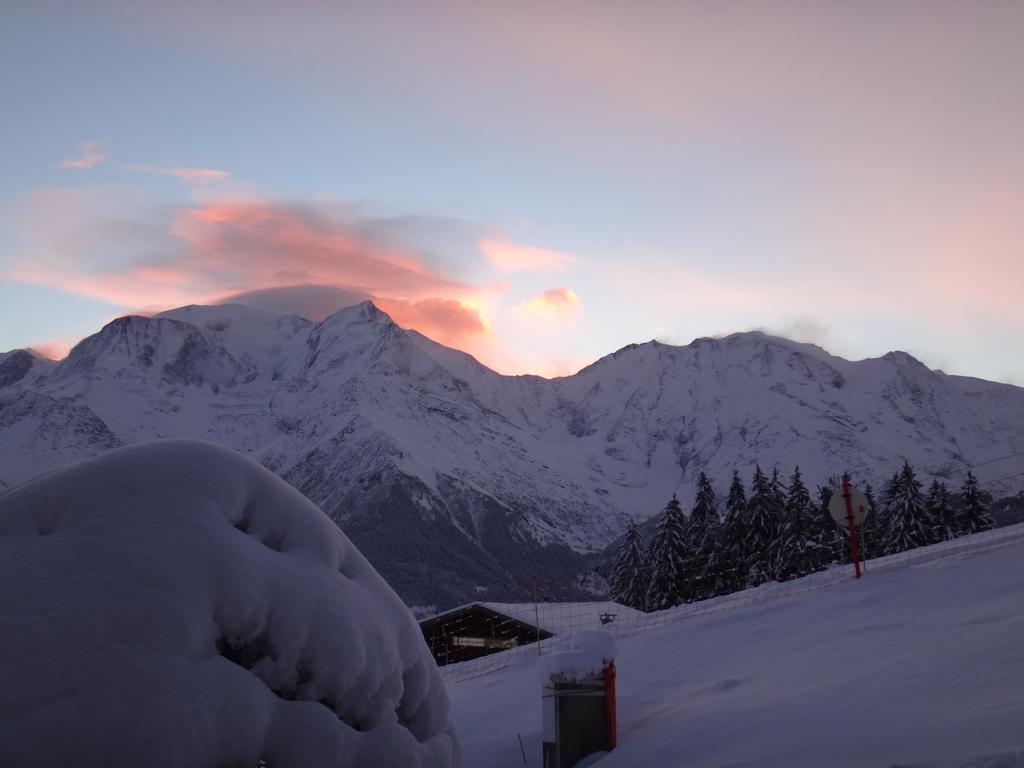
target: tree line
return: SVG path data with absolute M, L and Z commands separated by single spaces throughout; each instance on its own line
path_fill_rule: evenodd
M 748 492 L 738 473 L 734 470 L 721 516 L 717 495 L 706 473 L 699 473 L 695 501 L 688 517 L 675 494 L 660 515 L 650 542 L 646 544 L 639 526 L 631 521 L 611 567 L 611 599 L 641 610 L 652 611 L 722 595 L 772 581 L 783 581 L 820 571 L 837 562 L 849 562 L 847 529 L 837 527 L 828 512 L 833 487 L 819 487 L 813 499 L 797 467 L 785 483 L 776 468 L 769 477 L 757 466 Z M 994 523 L 987 510 L 992 499 L 981 488 L 970 470 L 960 488 L 954 492 L 943 482 L 934 479 L 926 493 L 910 464 L 905 462 L 901 470 L 891 477 L 877 501 L 870 485 L 864 488 L 870 506 L 865 526 L 869 527 L 871 555 L 892 554 L 992 528 Z

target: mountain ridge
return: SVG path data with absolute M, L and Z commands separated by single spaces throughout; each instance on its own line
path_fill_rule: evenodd
M 400 327 L 370 301 L 344 308 L 319 323 L 235 305 L 181 307 L 152 317 L 121 317 L 75 346 L 62 362 L 35 366 L 0 389 L 0 481 L 8 487 L 42 471 L 122 445 L 162 438 L 196 438 L 220 443 L 252 456 L 310 497 L 349 534 L 409 602 L 424 605 L 522 596 L 530 576 L 540 573 L 554 596 L 581 596 L 592 585 L 591 557 L 617 536 L 628 517 L 646 518 L 658 512 L 673 491 L 688 499 L 698 472 L 705 471 L 722 487 L 735 467 L 745 474 L 757 463 L 788 471 L 798 463 L 812 483 L 849 468 L 859 480 L 880 483 L 906 457 L 925 475 L 957 480 L 968 466 L 1024 447 L 1024 388 L 934 372 L 904 352 L 849 362 L 815 346 L 754 331 L 696 340 L 682 347 L 656 341 L 624 346 L 571 376 L 553 378 L 498 375 L 471 356 Z

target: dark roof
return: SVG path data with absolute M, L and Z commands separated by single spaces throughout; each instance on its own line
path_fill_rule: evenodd
M 513 641 L 517 645 L 524 645 L 552 637 L 552 633 L 528 623 L 506 615 L 479 603 L 473 603 L 420 622 L 420 626 L 427 644 L 439 665 L 463 661 L 500 651 L 502 647 L 478 647 L 457 643 L 455 638 L 479 638 L 485 640 Z

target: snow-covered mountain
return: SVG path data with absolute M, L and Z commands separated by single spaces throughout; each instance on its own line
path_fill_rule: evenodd
M 48 359 L 40 355 L 32 349 L 18 349 L 7 352 L 0 352 L 0 389 L 24 381 L 29 381 L 47 371 L 55 365 L 54 361 Z
M 547 595 L 567 597 L 581 590 L 591 554 L 618 536 L 628 515 L 644 519 L 658 512 L 673 491 L 688 500 L 698 471 L 707 471 L 722 492 L 734 466 L 746 475 L 756 462 L 788 472 L 797 463 L 813 483 L 848 468 L 860 479 L 878 483 L 907 457 L 922 474 L 959 480 L 968 466 L 1024 449 L 1024 389 L 931 371 L 904 352 L 852 363 L 815 347 L 755 332 L 695 341 L 683 348 L 654 342 L 629 346 L 564 379 L 498 375 L 462 353 L 397 326 L 369 301 L 339 311 L 318 324 L 293 316 L 275 316 L 237 305 L 186 307 L 151 317 L 121 317 L 80 343 L 55 367 L 34 360 L 27 368 L 19 350 L 0 357 L 0 489 L 66 463 L 126 444 L 161 438 L 198 438 L 214 441 L 251 455 L 289 481 L 333 517 L 409 603 L 445 605 L 475 597 L 498 599 L 523 593 L 531 575 L 540 574 Z M 1018 476 L 995 490 L 1008 492 L 1022 485 Z

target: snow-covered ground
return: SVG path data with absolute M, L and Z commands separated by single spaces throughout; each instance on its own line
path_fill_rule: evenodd
M 850 579 L 827 587 L 788 594 L 703 615 L 693 615 L 661 631 L 619 640 L 618 673 L 619 749 L 597 762 L 602 768 L 732 767 L 858 766 L 880 768 L 892 766 L 1017 768 L 1024 765 L 1024 542 L 1008 536 L 996 549 L 989 544 L 936 558 L 921 556 L 910 564 L 874 569 L 859 583 Z M 492 768 L 524 766 L 520 735 L 526 750 L 526 766 L 540 766 L 540 693 L 535 656 L 522 654 L 509 667 L 448 685 L 455 719 L 463 744 L 465 765 Z
M 167 766 L 320 767 L 454 768 L 459 762 L 444 686 L 411 613 L 334 523 L 292 487 L 260 465 L 225 448 L 193 441 L 167 441 L 116 450 L 0 493 L 0 766 Z

